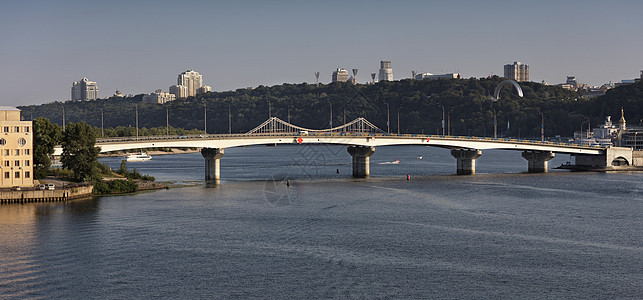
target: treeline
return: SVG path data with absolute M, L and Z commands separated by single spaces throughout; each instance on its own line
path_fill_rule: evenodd
M 611 90 L 604 96 L 592 99 L 584 99 L 576 92 L 532 82 L 519 83 L 524 92 L 524 98 L 519 98 L 511 86 L 505 86 L 501 93 L 501 100 L 495 103 L 491 99 L 494 89 L 504 78 L 494 77 L 484 79 L 406 80 L 391 82 L 382 82 L 372 85 L 353 85 L 348 83 L 314 84 L 287 84 L 269 87 L 261 86 L 254 89 L 239 89 L 235 91 L 208 93 L 162 105 L 141 102 L 141 94 L 131 98 L 112 98 L 93 101 L 71 101 L 19 107 L 26 119 L 43 117 L 62 125 L 63 106 L 66 122 L 85 122 L 100 130 L 102 117 L 104 130 L 97 136 L 131 136 L 136 134 L 136 109 L 138 113 L 139 135 L 166 135 L 166 124 L 170 124 L 170 134 L 187 134 L 202 133 L 207 122 L 207 133 L 245 133 L 260 124 L 272 115 L 300 126 L 313 129 L 329 128 L 332 105 L 332 125 L 336 126 L 363 116 L 386 132 L 441 134 L 443 108 L 453 135 L 492 136 L 494 108 L 497 114 L 499 135 L 525 138 L 540 136 L 541 112 L 545 117 L 545 136 L 570 136 L 589 118 L 592 125 L 601 123 L 608 114 L 618 120 L 622 106 L 629 124 L 638 123 L 643 117 L 642 83 L 623 86 Z

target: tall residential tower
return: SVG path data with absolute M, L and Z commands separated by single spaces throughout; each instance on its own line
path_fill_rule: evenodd
M 529 76 L 529 66 L 520 62 L 515 62 L 511 64 L 504 65 L 504 77 L 510 79 L 514 80 L 518 82 L 523 82 L 530 81 Z
M 211 91 L 211 87 L 203 85 L 202 80 L 202 75 L 197 72 L 193 70 L 188 70 L 178 75 L 177 84 L 170 87 L 169 89 L 171 93 L 176 95 L 176 98 L 184 98 L 197 95 L 197 94 L 206 92 Z
M 378 80 L 381 81 L 393 81 L 393 77 L 391 65 L 391 61 L 380 61 L 380 66 Z
M 71 100 L 93 100 L 98 99 L 98 90 L 97 83 L 89 80 L 85 77 L 79 81 L 73 82 L 71 90 Z

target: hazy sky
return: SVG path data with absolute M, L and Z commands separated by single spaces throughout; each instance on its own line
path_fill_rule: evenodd
M 327 83 L 337 66 L 348 69 L 359 68 L 358 82 L 370 81 L 370 73 L 377 72 L 380 60 L 391 60 L 395 80 L 410 77 L 412 70 L 431 73 L 460 72 L 465 77 L 483 77 L 492 74 L 502 75 L 504 64 L 520 61 L 529 65 L 531 81 L 564 82 L 568 75 L 576 76 L 578 81 L 594 85 L 638 77 L 643 66 L 643 0 L 603 1 L 377 1 L 178 1 L 37 1 L 4 1 L 0 10 L 0 105 L 29 105 L 70 99 L 71 83 L 85 77 L 98 82 L 100 98 L 109 97 L 118 89 L 126 94 L 147 93 L 176 84 L 177 74 L 192 68 L 203 75 L 204 83 L 219 91 L 255 86 L 288 83 L 315 82 L 314 72 L 320 71 L 320 82 Z

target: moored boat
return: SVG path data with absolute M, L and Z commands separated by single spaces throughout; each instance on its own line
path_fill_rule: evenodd
M 134 154 L 128 154 L 126 157 L 126 161 L 144 161 L 151 160 L 152 158 L 152 157 L 144 152 L 140 152 L 142 153 Z

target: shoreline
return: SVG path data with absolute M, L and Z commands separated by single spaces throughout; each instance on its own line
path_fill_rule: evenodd
M 197 149 L 193 149 L 183 150 L 176 148 L 170 148 L 171 151 L 152 150 L 150 151 L 143 151 L 152 156 L 167 155 L 176 154 L 197 153 L 200 151 Z M 119 153 L 105 154 L 99 154 L 99 157 L 114 157 L 125 156 L 129 153 L 133 153 L 132 152 L 122 151 L 117 152 Z

